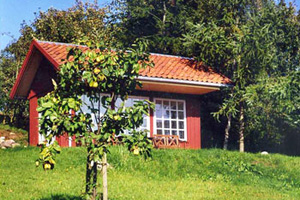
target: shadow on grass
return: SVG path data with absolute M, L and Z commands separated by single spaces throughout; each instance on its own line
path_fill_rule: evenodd
M 52 195 L 48 197 L 41 198 L 40 200 L 83 200 L 83 197 L 79 196 L 68 195 L 62 194 L 54 194 L 56 195 Z
M 65 194 L 54 194 L 56 195 L 52 195 L 48 197 L 45 197 L 38 200 L 84 200 L 84 197 L 80 196 L 69 195 Z M 102 199 L 102 194 L 101 196 L 96 198 L 97 199 Z M 114 199 L 108 198 L 110 199 L 108 200 L 116 200 Z

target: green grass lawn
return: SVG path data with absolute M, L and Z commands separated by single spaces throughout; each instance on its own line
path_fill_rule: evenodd
M 300 157 L 291 157 L 280 155 L 265 155 L 233 152 L 214 149 L 208 150 L 154 150 L 152 160 L 146 161 L 130 154 L 122 147 L 113 147 L 109 156 L 109 162 L 112 167 L 109 171 L 109 198 L 113 200 L 135 199 L 140 200 L 215 199 L 300 199 Z M 85 148 L 65 148 L 58 157 L 55 169 L 51 171 L 43 171 L 41 167 L 36 168 L 34 164 L 39 152 L 39 148 L 20 148 L 0 150 L 0 200 L 13 199 L 79 199 L 84 190 L 85 168 Z

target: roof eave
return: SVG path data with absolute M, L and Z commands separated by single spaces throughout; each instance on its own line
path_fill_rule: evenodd
M 31 44 L 29 50 L 23 63 L 19 73 L 17 77 L 16 81 L 11 91 L 9 98 L 12 99 L 26 99 L 26 97 L 22 97 L 16 96 L 16 93 L 21 81 L 28 66 L 28 64 L 33 54 L 33 52 L 37 50 L 41 52 L 53 65 L 56 70 L 59 70 L 59 64 L 43 49 L 35 39 L 31 42 Z
M 14 84 L 9 97 L 10 99 L 14 99 L 16 94 L 17 89 L 20 83 L 24 73 L 25 73 L 26 67 L 27 66 L 32 54 L 35 49 L 34 48 L 35 44 L 32 42 L 29 48 L 29 50 L 27 54 L 20 70 L 17 77 L 15 84 Z M 18 96 L 17 98 L 19 98 Z
M 201 87 L 201 86 L 217 88 L 224 87 L 228 87 L 232 86 L 230 84 L 218 83 L 203 82 L 199 81 L 192 81 L 186 80 L 172 79 L 164 78 L 154 77 L 140 76 L 139 75 L 138 80 L 143 81 L 164 82 L 165 83 L 183 84 L 192 85 Z

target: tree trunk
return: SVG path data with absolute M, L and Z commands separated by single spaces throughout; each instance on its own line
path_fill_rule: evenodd
M 166 16 L 167 10 L 165 1 L 163 1 L 163 8 L 164 12 L 163 17 L 162 23 L 163 21 L 163 34 L 165 34 L 165 28 Z
M 228 143 L 229 135 L 229 131 L 231 127 L 231 114 L 230 112 L 227 118 L 228 120 L 227 125 L 225 131 L 225 135 L 223 149 L 226 150 L 228 149 Z
M 162 30 L 162 35 L 165 36 L 166 36 L 166 24 L 167 10 L 166 3 L 167 2 L 163 1 L 163 10 L 164 12 L 162 21 L 163 25 Z M 165 45 L 164 50 L 165 52 L 167 49 Z
M 244 107 L 243 103 L 240 103 L 240 111 L 239 126 L 239 150 L 240 152 L 244 152 L 244 130 L 245 126 L 244 115 Z
M 86 168 L 86 187 L 85 192 L 88 196 L 90 194 L 91 184 L 91 180 L 92 170 L 90 166 L 91 162 L 89 156 L 89 149 L 88 149 Z
M 103 181 L 103 200 L 108 200 L 108 193 L 107 178 L 107 156 L 105 151 L 102 158 L 102 165 Z
M 86 167 L 86 187 L 85 191 L 86 195 L 90 196 L 92 200 L 96 200 L 97 192 L 97 163 L 91 160 L 89 155 L 90 149 L 88 148 L 87 162 Z
M 11 116 L 10 117 L 10 124 L 14 124 L 13 123 L 15 116 L 15 110 L 17 109 L 13 109 L 13 112 Z
M 92 199 L 95 200 L 96 200 L 97 192 L 97 163 L 95 162 L 92 169 L 93 171 L 93 184 L 92 195 Z
M 6 117 L 5 114 L 3 115 L 3 120 L 2 120 L 2 123 L 4 125 L 6 124 Z M 5 113 L 5 112 L 4 112 Z

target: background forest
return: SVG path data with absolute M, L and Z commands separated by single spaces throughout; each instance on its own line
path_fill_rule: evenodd
M 255 152 L 264 150 L 292 155 L 300 155 L 300 37 L 300 15 L 291 4 L 287 5 L 284 1 L 264 0 L 174 0 L 116 0 L 105 7 L 99 7 L 97 2 L 87 3 L 76 1 L 74 6 L 66 10 L 49 9 L 45 12 L 37 12 L 33 23 L 21 23 L 21 37 L 6 47 L 0 54 L 0 115 L 2 123 L 28 130 L 28 103 L 23 100 L 9 100 L 9 94 L 33 38 L 54 42 L 79 43 L 83 39 L 105 42 L 108 46 L 121 47 L 127 47 L 137 40 L 145 40 L 148 44 L 148 51 L 152 52 L 192 57 L 198 60 L 229 77 L 233 82 L 232 87 L 222 89 L 221 91 L 202 96 L 201 104 L 202 142 L 203 147 L 208 148 L 214 147 L 235 150 Z

